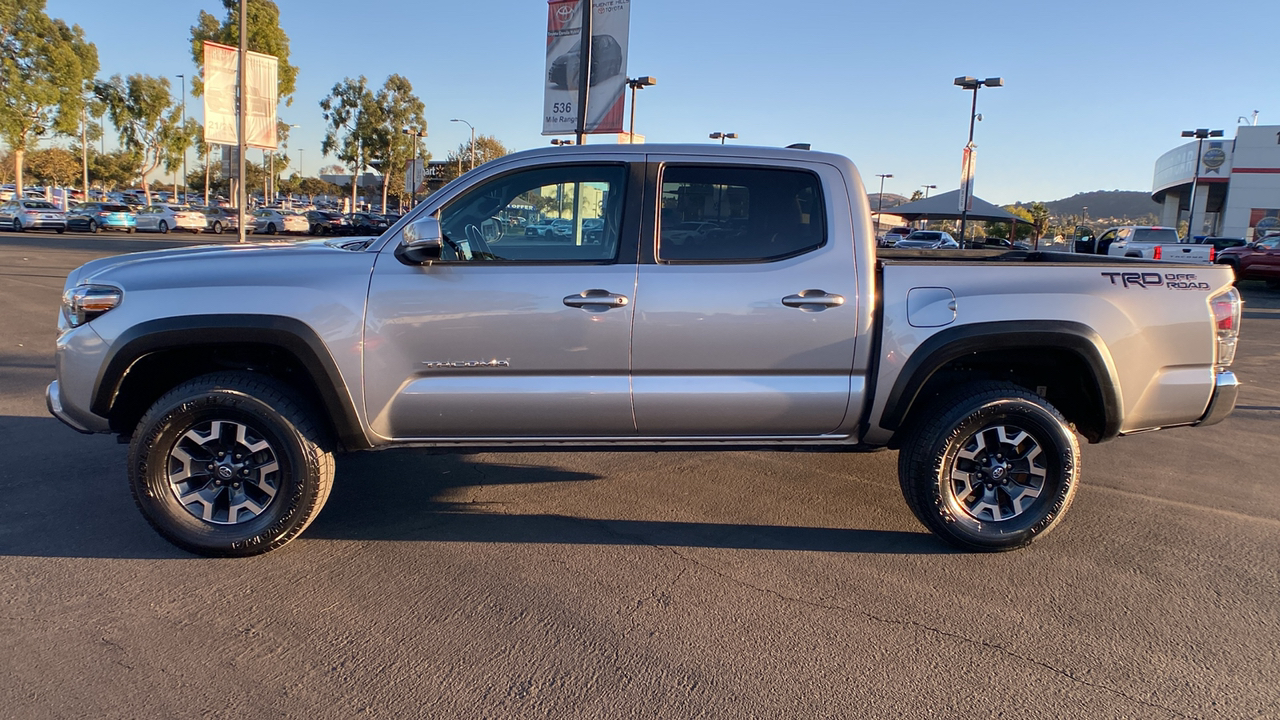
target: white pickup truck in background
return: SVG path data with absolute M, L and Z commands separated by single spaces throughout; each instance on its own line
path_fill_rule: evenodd
M 1121 226 L 1106 230 L 1098 238 L 1095 252 L 1112 256 L 1195 263 L 1213 263 L 1215 252 L 1212 245 L 1183 242 L 1174 228 L 1154 226 Z

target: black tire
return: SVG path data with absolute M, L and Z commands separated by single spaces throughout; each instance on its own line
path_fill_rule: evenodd
M 133 496 L 144 517 L 158 533 L 177 546 L 194 553 L 214 557 L 238 557 L 264 553 L 284 545 L 301 533 L 322 509 L 332 486 L 334 463 L 326 441 L 313 416 L 290 388 L 269 378 L 248 372 L 225 372 L 201 376 L 180 385 L 157 400 L 139 421 L 129 448 L 128 475 Z
M 56 229 L 56 233 L 58 234 L 62 234 L 65 232 L 66 228 L 65 226 Z
M 1043 398 L 1007 381 L 968 384 L 945 396 L 917 417 L 921 419 L 911 427 L 899 456 L 899 477 L 906 502 L 920 522 L 947 542 L 964 550 L 985 552 L 1014 550 L 1025 546 L 1054 529 L 1068 510 L 1078 485 L 1080 454 L 1077 438 L 1064 417 Z
M 308 229 L 308 234 L 313 236 L 317 235 L 317 225 L 310 225 Z
M 12 227 L 14 232 L 20 233 L 24 232 L 24 228 L 21 222 L 18 218 L 14 218 L 12 222 Z
M 215 221 L 211 229 L 214 234 L 219 235 L 223 233 L 223 225 L 219 222 Z
M 166 234 L 169 232 L 169 228 L 165 220 L 160 220 L 158 225 L 158 229 L 161 234 Z
M 275 225 L 273 223 L 269 223 L 267 227 L 267 234 L 272 235 L 277 234 L 277 230 Z
M 96 221 L 90 220 L 88 224 L 88 232 L 92 234 L 97 234 L 100 230 L 99 226 Z
M 136 231 L 136 227 L 128 227 L 126 230 L 127 234 L 132 234 Z

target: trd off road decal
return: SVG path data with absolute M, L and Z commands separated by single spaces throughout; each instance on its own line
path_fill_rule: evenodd
M 1163 287 L 1173 290 L 1210 290 L 1211 286 L 1205 282 L 1197 280 L 1196 273 L 1171 273 L 1163 274 L 1155 272 L 1102 272 L 1101 276 L 1109 278 L 1112 285 L 1121 285 L 1126 288 L 1137 287 L 1145 289 L 1152 287 Z

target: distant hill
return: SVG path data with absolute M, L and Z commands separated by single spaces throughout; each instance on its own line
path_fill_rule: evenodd
M 1086 207 L 1088 217 L 1092 219 L 1112 218 L 1154 223 L 1158 217 L 1161 206 L 1150 199 L 1150 193 L 1139 191 L 1128 191 L 1115 190 L 1079 193 L 1070 197 L 1044 203 L 1053 216 L 1084 216 Z M 1015 205 L 1026 207 L 1032 204 L 1020 202 Z
M 896 194 L 887 192 L 883 194 L 883 208 L 887 211 L 889 208 L 905 204 L 909 201 L 909 198 Z M 868 193 L 869 204 L 873 212 L 878 208 L 878 198 L 880 197 L 878 193 Z

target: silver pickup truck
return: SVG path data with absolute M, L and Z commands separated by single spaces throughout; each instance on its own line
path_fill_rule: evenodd
M 336 452 L 407 446 L 453 449 L 554 447 L 609 450 L 898 449 L 901 485 L 910 510 L 932 531 L 965 550 L 992 551 L 1022 547 L 1060 523 L 1079 484 L 1080 445 L 1162 428 L 1217 423 L 1233 409 L 1238 385 L 1231 371 L 1241 307 L 1229 268 L 1025 251 L 877 250 L 862 179 L 848 158 L 805 150 L 681 145 L 594 145 L 522 152 L 484 164 L 437 192 L 378 238 L 166 250 L 95 260 L 69 274 L 59 322 L 57 378 L 46 391 L 50 412 L 78 431 L 116 434 L 130 443 L 127 474 L 139 509 L 160 534 L 189 551 L 214 556 L 252 555 L 281 546 L 305 530 L 330 494 Z M 555 218 L 573 226 L 569 235 L 529 236 L 521 227 Z M 696 234 L 668 231 L 692 222 L 712 224 Z
M 1159 260 L 1170 262 L 1211 263 L 1215 262 L 1215 250 L 1213 246 L 1182 241 L 1174 228 L 1154 226 L 1121 226 L 1108 229 L 1099 236 L 1097 242 L 1097 253 L 1113 256 Z

